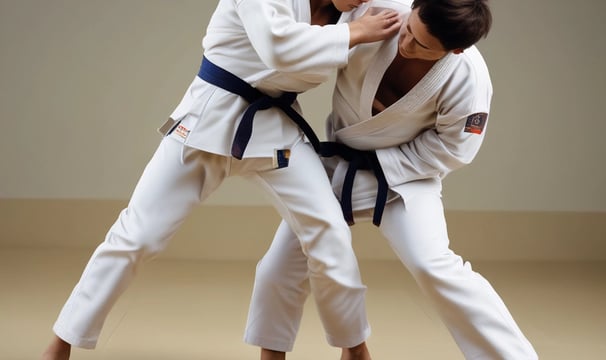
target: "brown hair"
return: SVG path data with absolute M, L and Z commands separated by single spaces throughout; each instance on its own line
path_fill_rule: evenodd
M 463 49 L 468 48 L 487 36 L 492 24 L 492 17 L 490 9 L 488 5 L 488 0 L 413 0 L 412 9 L 418 9 L 418 15 L 422 22 L 426 25 L 429 32 L 438 39 L 446 50 Z

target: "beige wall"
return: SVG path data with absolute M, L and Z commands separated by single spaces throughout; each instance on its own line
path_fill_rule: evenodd
M 78 216 L 82 209 L 102 203 L 123 204 L 160 138 L 154 130 L 169 115 L 197 70 L 202 52 L 200 42 L 216 1 L 174 0 L 0 0 L 0 200 L 3 219 L 27 208 L 30 212 L 1 227 L 14 229 L 15 222 L 28 227 L 29 241 L 50 245 L 57 236 L 36 232 L 36 224 L 46 223 L 47 214 L 32 210 L 69 204 Z M 503 216 L 505 223 L 486 228 L 497 233 L 512 215 L 515 219 L 549 216 L 548 222 L 572 238 L 563 239 L 561 249 L 565 254 L 569 241 L 591 250 L 582 253 L 605 256 L 606 250 L 575 231 L 582 230 L 601 240 L 606 240 L 595 219 L 603 219 L 606 212 L 606 170 L 602 140 L 606 125 L 602 110 L 606 86 L 606 49 L 603 45 L 605 2 L 597 0 L 567 1 L 492 0 L 495 22 L 488 39 L 479 43 L 491 70 L 495 91 L 491 120 L 485 144 L 473 165 L 452 174 L 445 183 L 444 198 L 447 209 L 454 214 Z M 234 178 L 210 198 L 206 206 L 258 207 L 266 209 L 267 202 L 253 187 Z M 305 113 L 318 132 L 323 135 L 322 121 L 329 109 L 330 83 L 301 96 Z M 538 217 L 535 229 L 530 221 L 528 231 L 538 237 L 545 225 Z M 13 232 L 10 239 L 2 233 L 0 243 L 11 243 L 25 235 Z M 98 209 L 105 216 L 115 217 L 112 207 Z M 451 229 L 464 222 L 462 217 L 451 223 Z M 268 208 L 266 218 L 271 228 L 273 219 Z M 572 214 L 568 225 L 560 215 Z M 104 229 L 108 226 L 107 219 L 98 223 Z M 535 243 L 548 246 L 549 238 Z M 527 256 L 511 252 L 511 257 Z
M 466 259 L 489 261 L 513 260 L 518 261 L 557 261 L 606 260 L 606 248 L 604 244 L 606 237 L 606 213 L 499 211 L 471 211 L 449 210 L 447 214 L 452 248 Z M 0 202 L 0 226 L 2 239 L 0 249 L 4 246 L 32 248 L 63 248 L 92 250 L 101 242 L 109 226 L 113 223 L 118 212 L 127 204 L 124 200 L 59 200 L 53 199 L 45 200 L 5 199 Z M 200 206 L 183 225 L 162 256 L 173 258 L 236 260 L 247 259 L 259 259 L 269 245 L 279 219 L 273 208 L 264 205 L 256 206 L 217 206 Z M 352 227 L 355 248 L 360 259 L 395 259 L 393 253 L 374 225 L 367 223 L 360 223 Z

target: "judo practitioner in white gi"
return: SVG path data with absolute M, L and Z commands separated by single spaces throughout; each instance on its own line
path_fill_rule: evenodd
M 200 70 L 162 130 L 166 135 L 145 169 L 129 202 L 94 253 L 53 327 L 56 335 L 43 354 L 44 359 L 69 359 L 71 346 L 94 349 L 108 312 L 135 275 L 141 264 L 161 252 L 191 210 L 217 188 L 227 176 L 240 175 L 258 184 L 270 197 L 277 210 L 301 240 L 301 246 L 309 262 L 311 287 L 325 322 L 329 344 L 347 349 L 343 358 L 369 358 L 364 342 L 369 334 L 364 305 L 365 287 L 361 281 L 348 226 L 341 216 L 338 200 L 332 195 L 331 186 L 318 156 L 295 121 L 300 120 L 296 94 L 314 87 L 331 77 L 333 71 L 347 63 L 349 49 L 354 45 L 382 40 L 397 34 L 402 18 L 394 11 L 371 14 L 349 24 L 337 22 L 342 12 L 350 11 L 369 0 L 220 0 L 210 22 L 203 42 L 204 58 Z
M 348 66 L 339 71 L 333 99 L 333 109 L 327 121 L 327 138 L 351 148 L 345 155 L 351 162 L 339 157 L 327 158 L 326 165 L 335 193 L 341 197 L 345 214 L 351 223 L 350 204 L 355 220 L 373 220 L 394 251 L 435 307 L 466 359 L 485 360 L 522 360 L 537 359 L 536 353 L 489 282 L 450 249 L 441 196 L 441 181 L 448 173 L 472 162 L 484 138 L 492 94 L 492 85 L 485 62 L 474 44 L 488 33 L 492 21 L 490 10 L 485 0 L 376 0 L 352 12 L 353 18 L 370 6 L 396 9 L 404 14 L 404 21 L 399 37 L 352 49 Z M 309 288 L 309 272 L 296 235 L 283 220 L 268 251 L 258 264 L 245 337 L 245 342 L 261 347 L 262 359 L 285 359 L 285 352 L 292 351 Z M 368 162 L 377 171 L 358 170 L 354 178 L 351 205 L 347 199 L 348 170 L 357 158 L 359 166 Z M 383 181 L 387 187 L 385 211 L 380 217 L 382 206 L 376 207 L 377 188 Z M 404 348 L 394 359 L 408 359 Z

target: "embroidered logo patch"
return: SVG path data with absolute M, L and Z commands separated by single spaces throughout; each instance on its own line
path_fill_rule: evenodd
M 180 124 L 177 127 L 174 131 L 174 133 L 184 139 L 187 138 L 187 137 L 189 133 L 191 131 L 184 126 Z
M 467 117 L 466 123 L 464 131 L 470 133 L 481 134 L 484 129 L 488 115 L 487 113 L 476 113 Z

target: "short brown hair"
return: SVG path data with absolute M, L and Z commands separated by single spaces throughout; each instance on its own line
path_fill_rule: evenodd
M 438 39 L 446 50 L 463 49 L 468 48 L 487 36 L 492 24 L 492 17 L 490 9 L 488 5 L 488 0 L 413 0 L 412 9 L 418 9 L 418 15 L 422 22 L 426 25 L 429 32 Z

